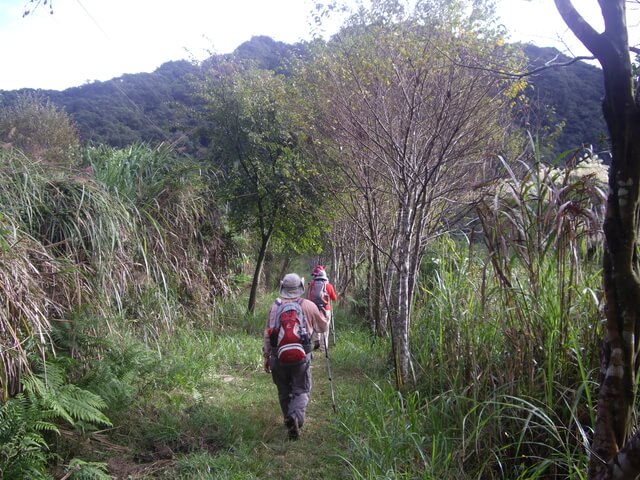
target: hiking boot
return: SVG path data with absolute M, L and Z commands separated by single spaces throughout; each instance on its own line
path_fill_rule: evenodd
M 314 344 L 313 350 L 317 350 L 320 349 L 320 341 L 315 339 Z
M 298 420 L 295 416 L 285 417 L 285 425 L 288 431 L 288 438 L 291 440 L 297 440 L 299 437 L 299 427 Z

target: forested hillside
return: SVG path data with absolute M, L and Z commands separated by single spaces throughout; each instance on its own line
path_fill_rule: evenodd
M 562 128 L 555 142 L 555 151 L 560 152 L 577 147 L 582 144 L 592 144 L 597 151 L 608 150 L 606 127 L 602 113 L 601 101 L 604 93 L 602 73 L 600 69 L 592 65 L 581 61 L 560 67 L 550 67 L 530 76 L 526 94 L 535 113 L 530 120 L 532 127 L 539 125 L 540 130 L 552 134 L 558 126 Z M 528 44 L 523 49 L 529 60 L 532 70 L 548 64 L 567 64 L 571 59 L 552 48 L 543 48 Z
M 139 142 L 175 142 L 192 154 L 209 141 L 199 135 L 201 124 L 201 103 L 194 95 L 194 83 L 209 62 L 204 62 L 202 68 L 187 61 L 167 62 L 152 73 L 129 74 L 104 82 L 95 82 L 61 91 L 41 91 L 55 104 L 67 111 L 77 124 L 82 141 L 119 147 Z M 543 133 L 548 136 L 560 127 L 559 135 L 548 139 L 553 142 L 553 151 L 557 153 L 586 144 L 592 144 L 599 150 L 607 149 L 605 127 L 601 112 L 600 100 L 603 91 L 601 71 L 596 67 L 580 61 L 567 66 L 550 68 L 529 77 L 529 85 L 525 92 L 531 105 L 526 114 L 526 122 L 533 134 Z M 287 59 L 291 55 L 304 56 L 307 48 L 304 44 L 291 45 L 275 41 L 268 37 L 254 37 L 237 48 L 233 55 L 237 58 L 251 59 L 260 67 L 279 72 L 288 69 Z M 534 69 L 552 60 L 556 63 L 563 63 L 569 60 L 555 49 L 524 45 L 523 49 Z M 2 92 L 0 99 L 3 105 L 10 104 L 21 91 Z

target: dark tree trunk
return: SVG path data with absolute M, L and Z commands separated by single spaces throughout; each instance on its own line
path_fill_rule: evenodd
M 606 30 L 599 34 L 577 13 L 570 0 L 555 0 L 556 5 L 566 24 L 596 57 L 602 65 L 605 87 L 603 111 L 610 135 L 612 158 L 609 174 L 609 191 L 604 229 L 605 239 L 603 279 L 606 320 L 601 362 L 601 372 L 596 421 L 591 449 L 588 478 L 592 480 L 615 479 L 636 479 L 640 474 L 640 439 L 637 432 L 630 438 L 633 427 L 633 408 L 637 392 L 639 359 L 638 352 L 640 329 L 640 267 L 637 254 L 637 244 L 640 171 L 640 118 L 630 61 L 626 21 L 625 0 L 599 0 Z

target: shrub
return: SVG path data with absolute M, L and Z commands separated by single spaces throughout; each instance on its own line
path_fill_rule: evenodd
M 76 166 L 80 159 L 80 147 L 79 134 L 69 115 L 60 109 L 40 94 L 30 92 L 18 96 L 14 105 L 0 109 L 0 141 L 4 143 L 6 147 L 13 147 L 22 151 L 36 161 L 59 166 Z

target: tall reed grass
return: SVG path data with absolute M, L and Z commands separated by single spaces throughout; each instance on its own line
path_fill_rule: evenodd
M 344 456 L 356 478 L 417 478 L 546 479 L 585 478 L 594 408 L 594 394 L 597 379 L 601 289 L 599 257 L 589 250 L 600 228 L 597 202 L 599 186 L 591 175 L 574 175 L 575 164 L 569 162 L 567 168 L 532 167 L 494 190 L 493 197 L 479 209 L 482 231 L 475 234 L 476 242 L 464 237 L 444 237 L 430 245 L 422 266 L 411 332 L 413 363 L 419 382 L 415 393 L 400 395 L 389 385 L 373 385 L 342 419 L 342 431 L 351 438 L 351 448 Z
M 149 339 L 191 318 L 185 313 L 187 306 L 196 318 L 214 304 L 216 294 L 228 292 L 226 263 L 232 252 L 218 213 L 212 176 L 191 160 L 179 157 L 166 147 L 153 148 L 140 145 L 123 150 L 102 147 L 85 151 L 85 162 L 88 166 L 81 171 L 43 166 L 14 149 L 0 151 L 0 228 L 0 275 L 2 302 L 0 309 L 1 399 L 19 390 L 19 372 L 28 367 L 29 350 L 43 352 L 53 347 L 49 334 L 52 320 L 68 322 L 73 311 L 97 312 L 105 320 L 94 325 L 94 336 L 102 331 L 118 332 L 118 325 L 138 330 Z
M 138 380 L 149 373 L 149 350 L 160 347 L 161 339 L 181 325 L 195 325 L 215 304 L 216 295 L 227 292 L 227 262 L 233 251 L 219 216 L 212 175 L 190 159 L 177 156 L 167 147 L 152 148 L 141 145 L 122 150 L 102 147 L 85 151 L 85 167 L 78 171 L 62 165 L 40 164 L 16 149 L 0 149 L 0 365 L 0 417 L 18 428 L 0 431 L 4 439 L 22 449 L 21 430 L 33 438 L 26 456 L 0 454 L 0 475 L 9 468 L 44 478 L 57 461 L 68 462 L 64 473 L 105 478 L 106 465 L 69 457 L 69 452 L 81 447 L 75 438 L 91 423 L 110 424 L 105 412 L 121 420 L 123 410 L 145 384 Z M 54 410 L 44 419 L 51 422 L 51 439 L 39 433 L 47 426 L 32 414 L 40 400 L 19 392 L 36 385 Z M 33 364 L 49 365 L 55 356 L 65 365 L 65 376 L 53 378 L 51 367 L 43 373 L 44 384 L 34 383 Z M 60 439 L 65 424 L 64 441 L 70 444 L 52 455 L 46 451 L 55 433 Z M 172 378 L 190 379 L 196 371 L 170 371 Z

